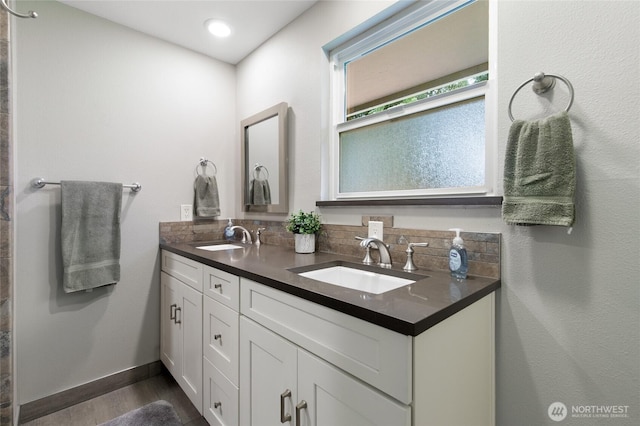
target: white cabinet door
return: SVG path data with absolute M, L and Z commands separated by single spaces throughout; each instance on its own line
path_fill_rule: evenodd
M 411 426 L 411 408 L 395 401 L 337 368 L 299 348 L 280 336 L 242 316 L 240 320 L 241 349 L 240 358 L 240 425 L 255 426 L 285 425 L 306 426 L 391 426 Z M 297 423 L 297 411 L 301 417 Z
M 338 425 L 359 426 L 411 426 L 411 408 L 395 401 L 340 370 L 299 348 L 298 353 L 298 401 L 300 422 L 295 426 L 334 426 Z
M 179 282 L 163 272 L 161 274 L 161 360 L 175 378 L 179 373 L 178 369 L 181 362 L 180 358 L 181 354 L 180 348 L 181 338 L 179 334 L 179 329 L 175 322 L 176 311 L 178 306 L 179 298 L 178 294 L 179 290 Z
M 176 317 L 176 321 L 181 328 L 182 342 L 181 370 L 180 381 L 185 392 L 199 412 L 202 413 L 202 297 L 201 293 L 188 286 L 181 284 L 180 307 Z
M 161 272 L 161 303 L 162 307 L 161 320 L 161 359 L 197 409 L 202 413 L 202 294 L 168 274 Z
M 241 317 L 240 322 L 240 424 L 244 426 L 261 426 L 294 425 L 294 408 L 296 399 L 297 347 L 281 337 L 248 319 Z

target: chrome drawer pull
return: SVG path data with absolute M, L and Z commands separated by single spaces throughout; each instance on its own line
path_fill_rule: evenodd
M 177 324 L 181 324 L 181 320 L 177 319 L 178 315 L 177 315 L 180 310 L 181 313 L 181 308 L 179 307 L 178 306 L 175 310 L 175 315 L 174 322 Z
M 214 405 L 214 409 L 219 409 L 217 408 L 221 407 L 222 403 L 220 402 L 215 402 Z
M 304 400 L 303 400 L 298 404 L 296 406 L 296 426 L 301 426 L 301 421 L 300 414 L 301 410 L 307 408 L 307 402 Z
M 222 339 L 220 338 L 222 337 L 221 334 L 215 334 L 214 336 L 214 340 Z
M 176 313 L 177 303 L 176 305 L 175 303 L 170 306 L 170 319 L 175 321 L 176 317 Z
M 280 419 L 281 423 L 283 423 L 291 421 L 291 415 L 287 413 L 286 415 L 285 412 L 285 398 L 290 397 L 291 397 L 291 391 L 288 389 L 280 395 Z

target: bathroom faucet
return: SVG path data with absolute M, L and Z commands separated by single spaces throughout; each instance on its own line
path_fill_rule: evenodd
M 250 233 L 247 229 L 242 226 L 238 225 L 234 225 L 229 229 L 235 232 L 236 229 L 241 229 L 243 234 L 241 242 L 243 243 L 247 243 L 252 244 L 252 238 Z
M 376 238 L 371 237 L 367 238 L 363 238 L 360 243 L 360 246 L 367 249 L 367 255 L 369 252 L 369 248 L 377 248 L 379 252 L 379 261 L 378 265 L 383 268 L 391 268 L 392 264 L 391 255 L 389 251 L 388 246 L 382 241 Z M 370 264 L 370 256 L 367 256 Z M 364 259 L 367 260 L 367 258 Z

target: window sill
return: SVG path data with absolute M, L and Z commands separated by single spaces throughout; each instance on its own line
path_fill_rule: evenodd
M 342 200 L 316 201 L 316 206 L 321 207 L 337 207 L 360 206 L 502 206 L 502 196 L 480 196 L 478 197 L 446 197 L 432 198 L 410 199 L 354 199 Z

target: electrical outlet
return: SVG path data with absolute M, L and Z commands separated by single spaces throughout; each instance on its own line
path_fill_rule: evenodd
M 193 206 L 188 204 L 184 204 L 186 205 L 181 205 L 180 215 L 181 221 L 192 221 L 193 219 Z
M 372 238 L 370 237 L 376 238 L 382 241 L 383 239 L 383 222 L 381 221 L 369 221 L 368 224 L 368 237 Z

